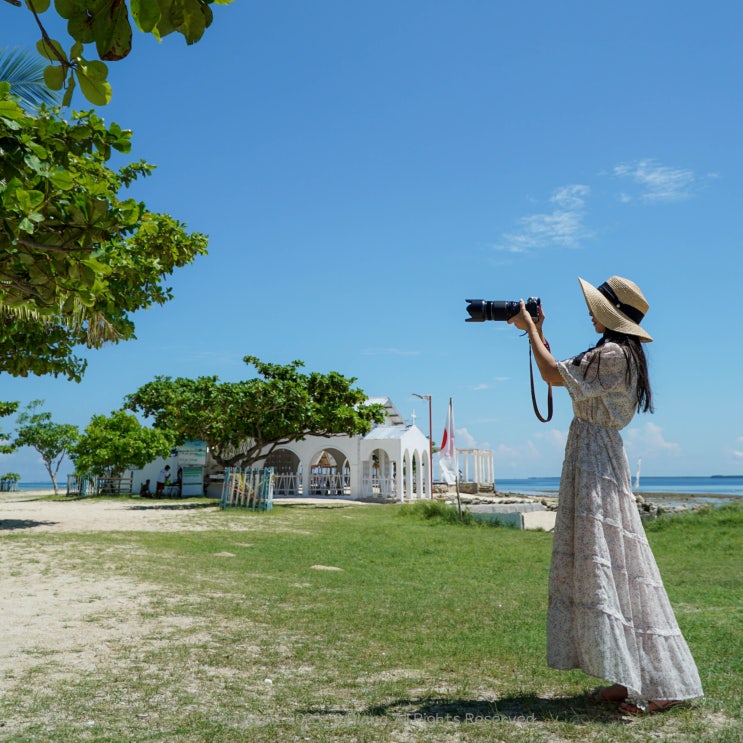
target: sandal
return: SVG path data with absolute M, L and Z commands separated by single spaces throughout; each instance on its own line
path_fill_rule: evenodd
M 632 703 L 622 703 L 619 708 L 624 712 L 631 715 L 636 715 L 657 714 L 665 712 L 675 707 L 683 705 L 684 701 L 674 700 L 652 700 L 647 702 L 647 706 L 643 707 Z
M 627 688 L 618 684 L 610 686 L 599 686 L 586 694 L 586 700 L 591 702 L 603 704 L 617 704 L 625 701 L 627 697 Z

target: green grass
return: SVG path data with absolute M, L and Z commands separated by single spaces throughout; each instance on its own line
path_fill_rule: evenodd
M 0 739 L 15 741 L 348 741 L 618 741 L 675 740 L 733 742 L 743 737 L 740 691 L 743 687 L 740 548 L 743 508 L 732 506 L 653 521 L 646 528 L 679 621 L 698 664 L 707 696 L 690 706 L 662 715 L 628 721 L 610 708 L 585 704 L 582 693 L 599 682 L 578 672 L 555 672 L 545 665 L 545 619 L 551 534 L 460 523 L 442 508 L 383 506 L 319 509 L 278 507 L 267 513 L 204 508 L 197 514 L 207 531 L 64 534 L 5 534 L 2 542 L 8 565 L 22 572 L 21 556 L 37 551 L 51 555 L 58 579 L 99 577 L 139 584 L 144 600 L 91 616 L 91 624 L 112 624 L 113 634 L 94 666 L 78 673 L 62 666 L 54 647 L 4 681 L 0 704 Z M 116 621 L 136 620 L 137 637 L 115 636 Z

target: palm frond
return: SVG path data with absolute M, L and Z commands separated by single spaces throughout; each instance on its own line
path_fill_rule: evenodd
M 47 63 L 40 57 L 24 49 L 16 49 L 0 48 L 0 81 L 10 82 L 12 94 L 18 97 L 22 105 L 27 108 L 36 109 L 43 103 L 50 105 L 60 105 L 62 97 L 62 91 L 53 91 L 45 85 L 43 73 Z
M 122 334 L 108 319 L 104 313 L 90 308 L 75 299 L 72 311 L 58 313 L 49 315 L 41 312 L 37 309 L 28 305 L 11 306 L 0 303 L 0 318 L 14 319 L 42 324 L 49 323 L 66 327 L 74 331 L 83 331 L 86 342 L 90 347 L 99 347 L 104 343 L 122 341 Z

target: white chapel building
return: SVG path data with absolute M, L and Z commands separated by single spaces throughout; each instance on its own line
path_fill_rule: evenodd
M 406 502 L 431 497 L 433 481 L 428 437 L 414 424 L 407 425 L 389 398 L 369 398 L 368 402 L 383 405 L 386 419 L 365 435 L 353 437 L 342 435 L 328 437 L 308 436 L 302 440 L 283 445 L 275 450 L 264 460 L 257 462 L 256 466 L 274 468 L 274 496 L 300 496 L 317 497 L 326 496 Z
M 384 408 L 385 418 L 365 435 L 308 436 L 302 440 L 286 443 L 275 449 L 265 458 L 254 463 L 255 468 L 271 467 L 274 471 L 274 497 L 339 497 L 351 499 L 407 502 L 432 498 L 434 477 L 431 459 L 429 439 L 414 423 L 407 424 L 388 397 L 367 398 L 369 404 L 379 404 Z M 132 492 L 139 492 L 140 484 L 149 478 L 152 491 L 158 473 L 166 463 L 170 465 L 172 475 L 184 473 L 180 486 L 168 485 L 166 495 L 198 495 L 204 493 L 212 497 L 220 497 L 223 474 L 211 458 L 203 442 L 190 442 L 177 450 L 169 460 L 158 459 L 141 470 L 132 471 Z M 478 489 L 494 489 L 493 454 L 490 450 L 456 449 L 461 486 L 471 485 L 476 493 Z

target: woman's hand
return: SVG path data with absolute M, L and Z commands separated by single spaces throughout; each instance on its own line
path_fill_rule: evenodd
M 536 322 L 526 309 L 524 301 L 520 299 L 520 309 L 518 314 L 508 320 L 508 323 L 513 325 L 520 330 L 528 332 L 533 325 L 536 329 L 538 334 L 542 338 L 542 326 L 545 316 L 540 303 L 538 306 L 538 316 Z

